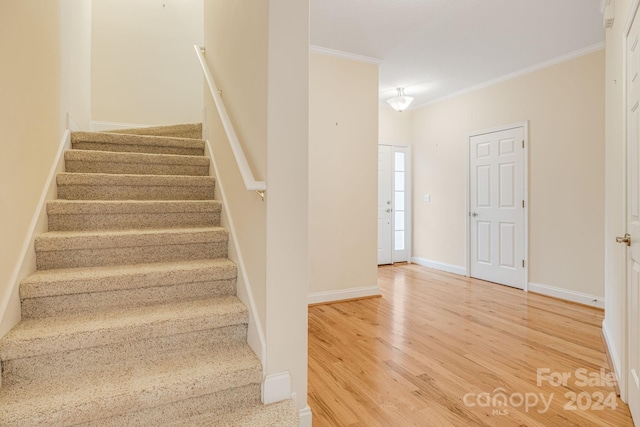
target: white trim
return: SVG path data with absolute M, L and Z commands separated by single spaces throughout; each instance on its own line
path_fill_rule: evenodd
M 528 161 L 529 145 L 529 121 L 514 123 L 473 132 L 467 135 L 466 140 L 466 197 L 465 206 L 467 216 L 470 212 L 470 141 L 473 136 L 481 135 L 513 129 L 523 128 L 524 147 L 523 160 L 523 172 L 524 176 L 523 185 L 524 187 L 523 196 L 525 204 L 524 211 L 524 250 L 523 254 L 525 265 L 523 269 L 523 278 L 522 289 L 527 293 L 529 284 L 529 253 L 528 249 L 529 243 L 529 174 Z M 466 237 L 465 248 L 465 262 L 467 274 L 470 275 L 471 269 L 470 223 L 468 215 L 465 228 Z
M 381 287 L 377 286 L 358 287 L 333 291 L 327 291 L 312 293 L 308 294 L 308 304 L 313 304 L 333 302 L 352 299 L 369 297 L 381 295 Z
M 71 132 L 67 129 L 60 140 L 57 152 L 44 185 L 27 233 L 23 242 L 21 252 L 1 301 L 0 302 L 0 337 L 4 335 L 16 324 L 20 321 L 20 318 L 6 318 L 7 310 L 14 295 L 19 298 L 19 294 L 15 291 L 21 280 L 34 271 L 24 271 L 31 270 L 26 263 L 29 251 L 33 251 L 33 243 L 37 233 L 47 229 L 46 202 L 51 199 L 49 194 L 55 195 L 57 187 L 55 177 L 57 173 L 64 165 L 64 153 L 71 145 Z
M 376 65 L 378 65 L 384 62 L 382 59 L 341 51 L 314 45 L 309 45 L 309 51 L 313 53 L 345 59 L 366 63 Z
M 223 183 L 218 173 L 218 169 L 211 145 L 208 139 L 205 142 L 207 152 L 216 180 L 216 189 L 220 194 L 228 223 L 228 231 L 237 256 L 238 269 L 248 298 L 249 317 L 248 334 L 247 339 L 248 343 L 255 353 L 259 354 L 263 369 L 266 367 L 266 341 L 250 284 L 240 246 L 238 241 L 232 216 L 230 214 Z M 248 302 L 242 301 L 246 304 Z
M 123 129 L 127 129 L 144 128 L 158 126 L 156 125 L 143 124 L 121 123 L 114 122 L 96 121 L 90 121 L 90 131 L 95 132 L 107 131 L 111 131 Z
M 213 99 L 222 125 L 225 131 L 229 145 L 233 153 L 239 171 L 244 183 L 246 190 L 252 190 L 260 192 L 264 192 L 267 188 L 265 181 L 257 181 L 252 172 L 227 111 L 204 56 L 204 47 L 194 45 L 195 50 L 211 95 Z
M 570 290 L 533 282 L 529 282 L 528 287 L 528 291 L 531 292 L 553 297 L 590 306 L 604 309 L 605 305 L 605 298 Z
M 465 267 L 426 259 L 418 257 L 414 257 L 411 259 L 413 263 L 426 267 L 435 269 L 447 272 L 464 276 L 468 275 Z
M 291 384 L 291 378 L 290 373 L 287 371 L 281 373 L 266 375 L 262 384 L 262 400 L 265 405 L 267 404 L 279 402 L 285 400 L 292 399 Z
M 455 92 L 411 107 L 407 110 L 415 110 L 433 104 L 452 98 L 482 89 L 510 80 L 545 69 L 558 64 L 601 50 L 605 48 L 605 42 L 601 42 L 557 57 L 505 75 Z
M 299 410 L 299 426 L 302 427 L 312 427 L 312 413 L 311 409 L 307 404 L 303 409 Z
M 603 337 L 611 360 L 613 364 L 612 368 L 616 377 L 616 381 L 620 384 L 620 379 L 622 372 L 620 364 L 619 355 L 613 341 L 610 337 L 608 330 L 607 332 L 606 322 L 603 321 L 602 326 Z

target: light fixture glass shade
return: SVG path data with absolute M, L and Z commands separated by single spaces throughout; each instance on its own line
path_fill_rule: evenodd
M 407 109 L 414 99 L 413 97 L 407 96 L 404 93 L 404 88 L 397 88 L 398 93 L 397 96 L 389 98 L 386 101 L 391 107 L 397 111 L 401 112 Z

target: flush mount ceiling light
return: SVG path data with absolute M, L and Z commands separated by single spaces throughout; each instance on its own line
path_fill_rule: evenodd
M 389 98 L 386 101 L 391 107 L 397 111 L 401 112 L 408 108 L 411 103 L 414 99 L 413 97 L 407 96 L 404 93 L 404 88 L 397 88 L 398 93 L 397 96 Z

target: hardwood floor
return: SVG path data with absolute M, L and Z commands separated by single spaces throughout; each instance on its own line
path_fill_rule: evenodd
M 628 408 L 615 394 L 612 386 L 601 337 L 602 311 L 502 286 L 437 271 L 414 265 L 379 267 L 379 282 L 384 297 L 309 307 L 309 404 L 312 410 L 314 427 L 335 426 L 457 426 L 577 426 L 633 426 Z

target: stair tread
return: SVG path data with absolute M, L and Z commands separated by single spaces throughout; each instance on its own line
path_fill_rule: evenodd
M 173 421 L 166 426 L 176 426 L 185 425 L 185 423 L 192 427 L 206 427 L 214 425 L 218 427 L 252 427 L 256 426 L 267 427 L 298 427 L 299 423 L 299 419 L 295 405 L 291 399 L 266 405 L 260 403 L 244 407 L 238 410 L 223 414 L 209 413 L 191 417 L 185 420 Z
M 5 360 L 91 347 L 130 340 L 126 332 L 134 329 L 140 331 L 139 339 L 244 323 L 248 321 L 246 308 L 237 297 L 233 296 L 222 297 L 131 308 L 110 308 L 95 312 L 38 319 L 27 319 L 20 322 L 0 341 L 0 359 Z
M 85 173 L 61 172 L 57 174 L 57 185 L 84 185 L 107 186 L 116 185 L 139 186 L 208 186 L 215 182 L 215 178 L 211 176 L 170 175 L 150 175 L 128 174 Z
M 177 213 L 200 212 L 219 212 L 221 209 L 221 202 L 216 200 L 66 200 L 58 199 L 47 203 L 47 213 L 51 215 L 78 214 L 87 214 L 142 213 Z
M 72 132 L 71 138 L 72 144 L 78 142 L 96 142 L 113 144 L 130 145 L 172 146 L 180 146 L 198 148 L 204 147 L 204 140 L 200 139 L 174 137 L 170 136 L 146 135 L 127 133 L 86 132 Z
M 170 283 L 170 277 L 188 273 L 191 280 L 198 281 L 207 278 L 214 280 L 234 279 L 236 275 L 236 265 L 226 258 L 200 260 L 143 264 L 89 267 L 45 270 L 37 271 L 24 279 L 21 283 L 20 294 L 23 299 L 58 295 L 131 289 L 143 287 L 160 286 L 166 283 Z M 212 276 L 212 269 L 217 273 Z
M 137 128 L 127 128 L 105 131 L 103 132 L 110 133 L 136 135 L 161 136 L 177 136 L 183 134 L 188 134 L 191 136 L 179 136 L 183 138 L 191 138 L 200 139 L 202 136 L 202 123 L 187 123 L 189 124 L 167 125 Z
M 175 352 L 165 353 L 150 352 L 133 359 L 128 358 L 106 370 L 98 371 L 93 375 L 83 376 L 82 380 L 72 377 L 53 382 L 41 381 L 7 386 L 0 389 L 0 417 L 8 426 L 25 422 L 34 423 L 29 425 L 49 425 L 60 416 L 79 421 L 97 419 L 200 395 L 211 393 L 231 387 L 261 382 L 261 369 L 259 361 L 246 343 L 234 344 L 214 348 L 186 347 Z
M 104 162 L 137 163 L 175 165 L 196 165 L 205 166 L 209 165 L 210 160 L 208 157 L 197 155 L 185 155 L 167 154 L 105 151 L 93 150 L 71 149 L 65 152 L 65 160 Z
M 79 249 L 96 247 L 98 244 L 101 248 L 110 247 L 119 247 L 125 245 L 138 246 L 166 244 L 197 243 L 197 242 L 226 239 L 227 233 L 225 228 L 217 226 L 211 227 L 200 227 L 178 228 L 148 229 L 102 230 L 58 231 L 50 231 L 37 236 L 35 240 L 36 251 L 49 251 Z

